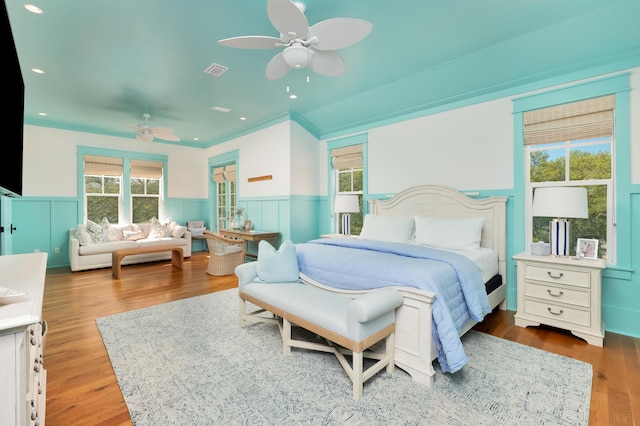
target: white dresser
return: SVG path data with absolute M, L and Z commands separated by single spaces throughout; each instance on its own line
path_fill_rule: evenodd
M 522 327 L 535 326 L 542 324 L 569 330 L 575 335 L 585 340 L 590 344 L 602 347 L 604 336 L 604 324 L 601 317 L 601 272 L 605 267 L 605 260 L 576 259 L 569 257 L 536 256 L 524 252 L 513 257 L 517 262 L 517 312 L 515 316 L 515 324 Z
M 45 425 L 46 379 L 46 371 L 43 364 L 43 342 L 45 327 L 41 317 L 47 257 L 46 252 L 29 254 L 9 255 L 0 256 L 0 287 L 10 288 L 26 293 L 25 295 L 0 299 L 0 426 Z

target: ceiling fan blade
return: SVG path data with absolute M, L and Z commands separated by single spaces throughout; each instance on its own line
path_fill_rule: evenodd
M 143 129 L 141 128 L 140 127 L 136 125 L 132 125 L 127 123 L 122 123 L 123 125 L 137 130 L 140 131 Z
M 174 134 L 174 130 L 170 128 L 158 127 L 150 127 L 149 130 L 150 134 L 160 139 L 171 141 L 180 141 L 180 138 Z
M 287 74 L 291 69 L 284 59 L 283 53 L 281 52 L 273 57 L 267 66 L 266 71 L 266 75 L 268 79 L 272 81 L 280 78 Z
M 319 74 L 331 77 L 335 77 L 343 75 L 346 70 L 345 65 L 341 57 L 336 52 L 329 50 L 319 50 L 314 53 L 308 66 L 313 71 Z
M 269 19 L 274 27 L 282 34 L 291 38 L 306 38 L 309 28 L 307 19 L 303 12 L 290 0 L 268 0 L 267 7 L 267 11 Z
M 240 36 L 218 40 L 218 44 L 229 47 L 248 49 L 269 49 L 279 47 L 281 47 L 282 41 L 280 38 L 267 36 Z
M 333 50 L 343 48 L 354 44 L 366 37 L 371 31 L 373 26 L 370 22 L 354 18 L 332 18 L 314 24 L 309 30 L 307 39 L 310 41 L 313 48 L 319 50 Z M 311 41 L 314 36 L 318 42 Z

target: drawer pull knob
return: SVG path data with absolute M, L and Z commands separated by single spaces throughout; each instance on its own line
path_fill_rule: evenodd
M 548 271 L 547 273 L 550 278 L 559 279 L 563 277 L 563 273 L 561 272 L 560 271 L 559 275 L 554 275 L 550 272 Z
M 563 314 L 563 310 L 561 309 L 560 308 L 559 312 L 553 312 L 551 308 L 549 307 L 547 308 L 550 314 L 555 315 L 561 315 Z
M 564 295 L 563 291 L 560 291 L 556 294 L 552 293 L 552 292 L 549 288 L 547 291 L 550 296 L 555 297 L 560 297 Z

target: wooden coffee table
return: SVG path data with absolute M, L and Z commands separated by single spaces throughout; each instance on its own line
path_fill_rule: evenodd
M 169 245 L 160 245 L 156 246 L 140 247 L 114 250 L 112 254 L 112 275 L 119 280 L 121 271 L 121 262 L 124 257 L 130 255 L 154 253 L 160 252 L 171 251 L 172 253 L 172 265 L 179 269 L 183 269 L 183 251 L 182 247 L 177 247 Z

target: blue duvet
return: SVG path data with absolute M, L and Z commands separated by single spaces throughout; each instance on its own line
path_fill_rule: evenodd
M 433 292 L 437 295 L 433 304 L 433 335 L 442 372 L 455 372 L 468 362 L 458 334 L 465 323 L 470 319 L 480 322 L 491 310 L 480 271 L 474 263 L 464 256 L 449 252 L 415 245 L 365 240 L 336 238 L 315 240 L 305 243 L 295 244 L 301 273 L 326 285 L 341 289 L 362 290 L 388 286 L 408 286 Z

